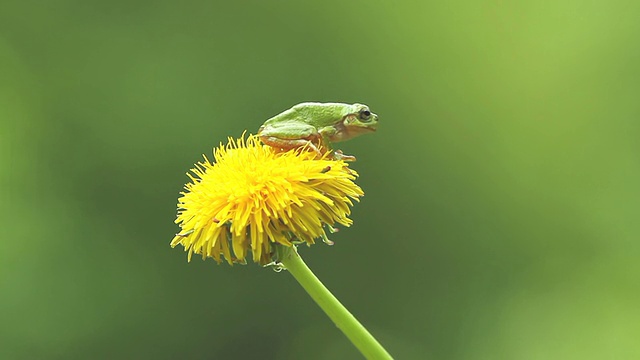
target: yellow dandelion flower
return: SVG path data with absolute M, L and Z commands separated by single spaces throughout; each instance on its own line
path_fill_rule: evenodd
M 172 239 L 171 246 L 183 245 L 190 261 L 193 253 L 212 258 L 221 263 L 221 254 L 229 263 L 244 262 L 249 250 L 255 263 L 266 264 L 272 262 L 274 244 L 289 246 L 298 242 L 313 244 L 316 239 L 326 239 L 325 229 L 332 229 L 335 224 L 349 225 L 353 222 L 348 217 L 353 201 L 363 195 L 361 188 L 353 182 L 358 174 L 342 160 L 334 160 L 327 157 L 318 158 L 315 153 L 301 149 L 280 152 L 269 146 L 262 144 L 257 136 L 250 134 L 246 140 L 242 137 L 236 140 L 230 138 L 227 145 L 221 145 L 214 150 L 214 162 L 210 162 L 206 156 L 188 175 L 192 182 L 187 184 L 179 199 L 176 223 L 181 227 L 181 232 Z

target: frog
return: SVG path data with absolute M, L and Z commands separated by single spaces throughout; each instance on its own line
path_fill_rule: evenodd
M 332 158 L 348 161 L 356 161 L 354 156 L 343 154 L 341 150 L 333 150 L 332 143 L 346 141 L 363 134 L 375 132 L 378 126 L 378 116 L 370 111 L 367 105 L 357 103 L 353 104 L 337 103 L 303 102 L 281 113 L 266 120 L 260 128 L 257 134 L 263 143 L 277 149 L 285 151 L 303 147 L 321 156 L 329 151 L 333 151 Z

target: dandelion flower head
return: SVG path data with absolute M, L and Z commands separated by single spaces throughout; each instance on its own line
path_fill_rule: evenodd
M 242 137 L 236 140 L 229 138 L 229 142 L 214 149 L 214 161 L 210 162 L 206 157 L 187 175 L 191 178 L 178 202 L 178 214 L 176 222 L 182 229 L 172 240 L 171 246 L 183 245 L 190 261 L 193 254 L 200 254 L 203 258 L 212 257 L 219 263 L 224 259 L 231 264 L 235 262 L 243 263 L 250 252 L 254 261 L 264 265 L 272 262 L 273 246 L 277 244 L 288 246 L 298 242 L 312 244 L 318 239 L 326 239 L 326 229 L 332 229 L 335 224 L 350 226 L 352 220 L 348 218 L 353 201 L 364 195 L 361 189 L 354 181 L 358 174 L 342 160 L 334 160 L 326 156 L 320 157 L 314 152 L 298 149 L 282 152 L 261 143 L 257 136 L 250 134 L 246 140 Z

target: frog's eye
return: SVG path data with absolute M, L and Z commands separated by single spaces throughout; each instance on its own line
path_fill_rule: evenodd
M 371 116 L 371 112 L 369 111 L 370 110 L 364 109 L 359 112 L 359 118 L 362 120 L 369 120 Z

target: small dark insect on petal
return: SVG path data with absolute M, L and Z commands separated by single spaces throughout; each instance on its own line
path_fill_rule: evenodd
M 330 171 L 331 170 L 331 166 L 327 166 L 321 170 L 321 173 L 326 173 Z

